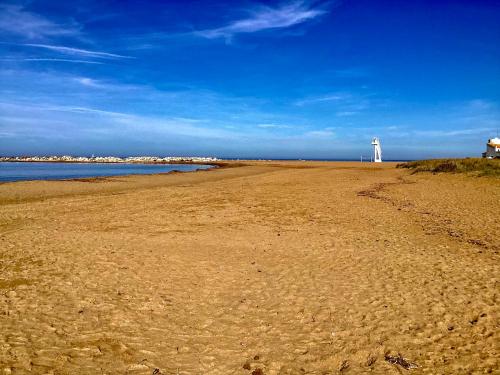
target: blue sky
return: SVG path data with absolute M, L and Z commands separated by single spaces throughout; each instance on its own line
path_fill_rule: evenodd
M 407 159 L 437 157 L 480 156 L 488 137 L 495 136 L 500 123 L 500 1 L 374 1 L 370 0 L 316 1 L 81 1 L 0 1 L 0 154 L 147 155 L 211 155 L 221 157 L 301 158 L 358 158 L 371 153 L 370 138 L 380 136 L 385 159 Z

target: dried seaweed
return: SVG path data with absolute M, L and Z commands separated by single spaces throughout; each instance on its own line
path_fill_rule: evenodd
M 341 372 L 348 369 L 349 367 L 350 366 L 348 361 L 346 360 L 344 360 L 341 364 L 339 368 L 339 372 Z
M 385 355 L 385 360 L 390 363 L 396 365 L 398 365 L 408 370 L 411 369 L 418 368 L 418 365 L 415 363 L 413 363 L 406 359 L 405 359 L 399 352 L 397 356 L 393 356 L 388 354 Z

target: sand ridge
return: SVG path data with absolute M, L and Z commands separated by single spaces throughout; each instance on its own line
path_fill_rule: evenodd
M 499 370 L 498 296 L 498 222 L 494 220 L 500 196 L 498 180 L 457 176 L 412 175 L 389 164 L 297 162 L 246 162 L 246 166 L 203 172 L 157 176 L 131 176 L 98 183 L 70 182 L 39 182 L 0 185 L 0 370 L 5 373 L 70 374 L 268 374 L 409 373 L 447 374 L 494 373 Z M 406 371 L 402 358 L 418 367 Z

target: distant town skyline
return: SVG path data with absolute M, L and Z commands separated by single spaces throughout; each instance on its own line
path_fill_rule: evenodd
M 185 155 L 227 158 L 249 157 L 258 158 L 355 159 L 372 154 L 371 138 L 377 136 L 381 141 L 384 159 L 481 156 L 488 139 L 496 136 L 500 125 L 500 2 L 496 1 L 306 1 L 82 1 L 0 1 L 0 155 Z

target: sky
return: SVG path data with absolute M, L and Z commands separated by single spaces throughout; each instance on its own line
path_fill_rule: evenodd
M 0 1 L 0 155 L 179 155 L 247 158 L 357 159 L 371 155 L 371 137 L 380 137 L 384 159 L 402 160 L 423 158 L 481 156 L 488 138 L 495 137 L 500 126 L 500 1 L 392 0 L 315 0 L 253 1 L 232 0 L 192 1 L 60 0 Z

